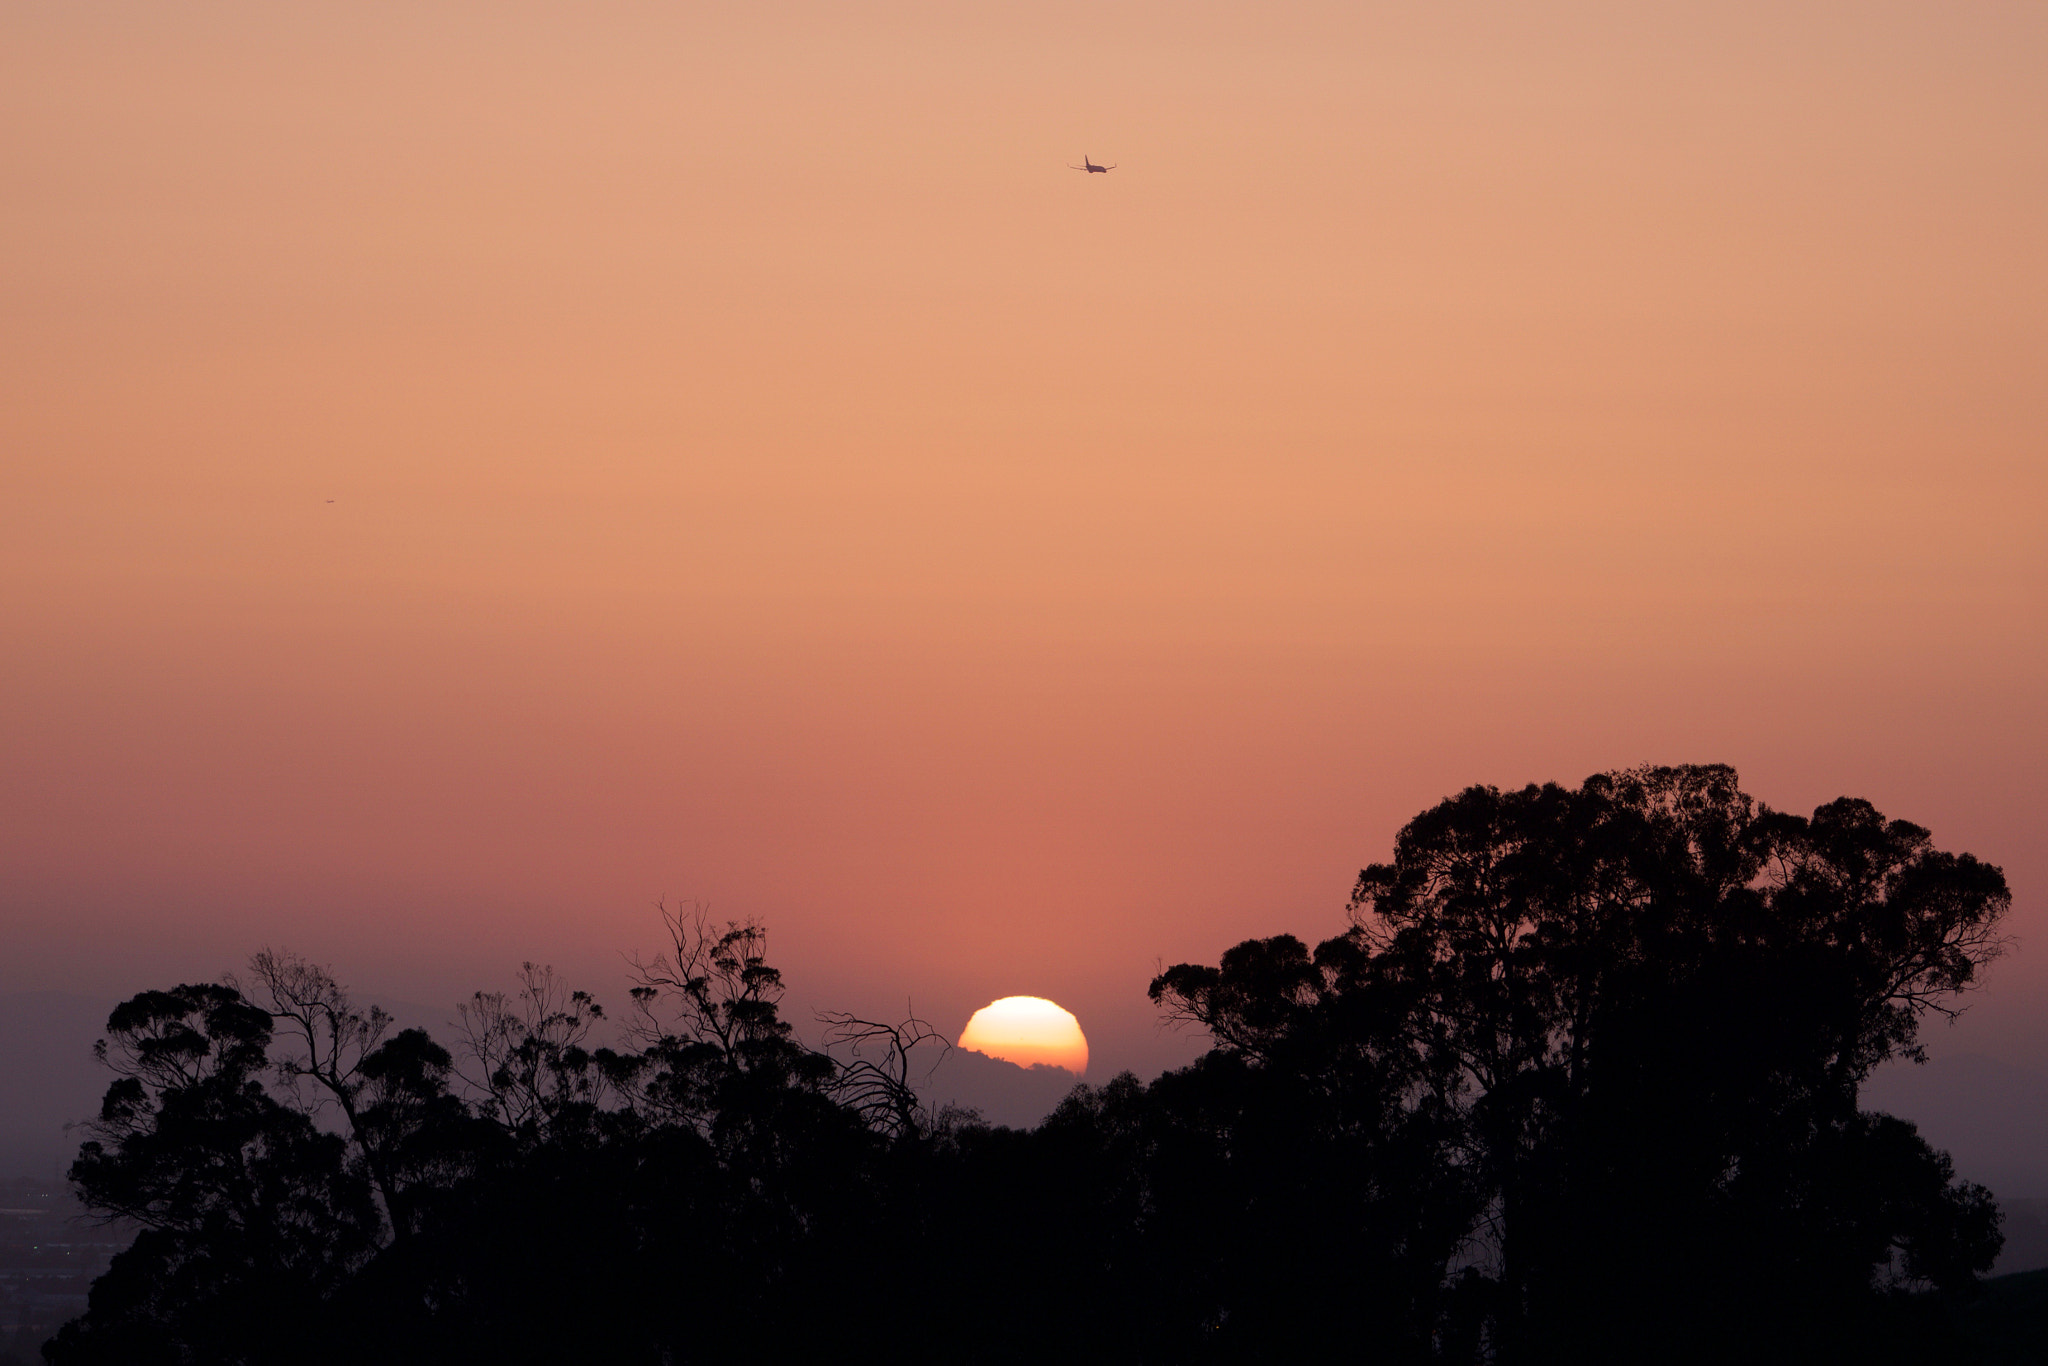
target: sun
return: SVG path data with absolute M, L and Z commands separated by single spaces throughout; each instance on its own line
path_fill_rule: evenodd
M 1084 1074 L 1088 1063 L 1088 1043 L 1075 1016 L 1048 999 L 1032 996 L 1006 996 L 975 1012 L 960 1037 L 959 1047 L 1026 1067 L 1042 1063 L 1063 1068 L 1078 1076 Z

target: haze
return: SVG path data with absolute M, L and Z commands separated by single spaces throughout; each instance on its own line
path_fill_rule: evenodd
M 948 1033 L 995 996 L 1049 995 L 1085 1023 L 1099 1078 L 1188 1056 L 1143 997 L 1151 973 L 1260 933 L 1334 934 L 1353 877 L 1416 811 L 1471 782 L 1517 785 L 1645 762 L 1731 762 L 1775 806 L 1859 795 L 2008 871 L 2019 943 L 1944 1049 L 2048 1067 L 2043 849 L 2048 285 L 2048 10 L 2016 4 L 1214 4 L 736 5 L 14 4 L 0 14 L 0 918 L 0 989 L 119 995 L 220 973 L 263 944 L 290 945 L 369 993 L 439 1006 L 537 959 L 616 999 L 623 953 L 654 943 L 658 896 L 767 921 L 797 1008 L 916 1009 Z

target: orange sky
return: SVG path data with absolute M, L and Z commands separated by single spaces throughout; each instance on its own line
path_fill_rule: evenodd
M 908 996 L 947 1033 L 995 995 L 1045 994 L 1080 1014 L 1101 1074 L 1170 1057 L 1142 992 L 1153 969 L 1262 932 L 1335 933 L 1352 877 L 1413 813 L 1466 783 L 1566 779 L 1633 762 L 1729 761 L 1774 805 L 1858 794 L 2008 868 L 2025 940 L 1966 1029 L 1993 1048 L 2025 1049 L 2048 978 L 2048 718 L 2048 253 L 2048 10 L 2036 4 L 736 4 L 15 3 L 0 24 L 0 985 L 114 992 L 220 971 L 263 942 L 294 946 L 368 989 L 439 1003 L 540 958 L 615 995 L 619 953 L 654 944 L 658 895 L 765 918 L 802 1001 L 885 1011 Z

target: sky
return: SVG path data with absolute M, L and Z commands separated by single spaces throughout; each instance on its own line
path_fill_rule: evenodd
M 1474 782 L 1514 786 L 1646 763 L 1729 762 L 1774 807 L 1860 796 L 2007 870 L 2015 947 L 1935 1050 L 2048 1070 L 2048 689 L 2048 80 L 2048 9 L 2032 3 L 645 3 L 2 2 L 0 57 L 0 990 L 102 998 L 223 973 L 266 944 L 324 961 L 365 994 L 441 1007 L 538 960 L 617 1001 L 628 955 L 659 947 L 658 900 L 766 922 L 793 1009 L 916 1010 L 948 1033 L 997 996 L 1049 996 L 1081 1018 L 1095 1079 L 1191 1057 L 1144 998 L 1152 974 L 1258 934 L 1337 934 L 1352 881 L 1415 813 Z

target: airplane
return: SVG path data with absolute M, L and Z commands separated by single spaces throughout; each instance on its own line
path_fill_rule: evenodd
M 1104 173 L 1116 169 L 1115 165 L 1105 166 L 1094 164 L 1084 153 L 1084 163 L 1078 167 L 1069 163 L 1070 169 L 1083 170 L 1090 173 Z

